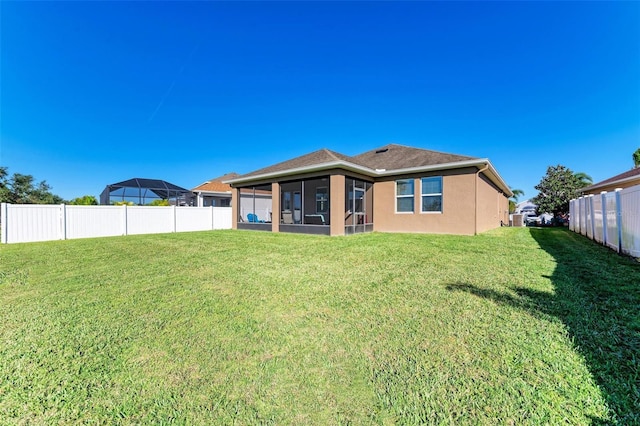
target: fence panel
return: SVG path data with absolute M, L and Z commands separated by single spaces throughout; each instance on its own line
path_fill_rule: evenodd
M 620 190 L 621 216 L 621 246 L 623 253 L 636 257 L 640 257 L 640 185 Z
M 3 228 L 3 239 L 6 242 L 31 242 L 63 239 L 61 210 L 59 205 L 16 205 L 6 204 L 3 210 L 2 226 Z M 7 218 L 12 218 L 11 223 Z
M 606 245 L 615 251 L 619 251 L 618 225 L 616 196 L 616 192 L 610 192 L 605 194 L 605 208 L 606 216 L 607 240 Z
M 229 207 L 213 207 L 213 229 L 217 230 L 228 229 L 232 229 L 232 209 Z
M 212 207 L 176 207 L 176 232 L 211 230 L 213 229 Z
M 576 206 L 577 200 L 571 200 L 569 206 L 570 213 L 569 216 L 570 220 L 569 221 L 569 229 L 574 232 L 576 232 L 576 222 L 575 218 L 577 218 L 577 211 Z
M 636 257 L 640 257 L 640 185 L 631 187 L 613 192 L 603 193 L 598 195 L 583 197 L 570 201 L 571 221 L 574 225 L 569 227 L 574 232 L 583 234 L 601 243 L 614 250 Z
M 113 206 L 24 205 L 15 205 L 3 203 L 0 206 L 0 243 L 13 243 L 127 235 L 211 230 L 232 228 L 231 207 L 205 207 L 201 208 L 191 207 Z
M 585 230 L 584 235 L 593 240 L 592 215 L 592 206 L 591 202 L 593 197 L 584 197 L 585 211 Z
M 175 232 L 175 227 L 174 208 L 163 206 L 154 207 L 146 206 L 128 206 L 126 219 L 128 235 L 163 233 L 168 233 Z
M 593 210 L 592 211 L 592 218 L 594 227 L 593 232 L 593 239 L 599 243 L 604 244 L 604 222 L 603 217 L 602 198 L 600 194 L 595 196 L 591 197 Z
M 580 229 L 580 233 L 583 235 L 587 235 L 587 213 L 585 205 L 587 204 L 586 199 L 584 198 L 579 198 L 578 200 L 578 204 L 580 207 L 578 212 L 579 216 L 578 215 Z
M 66 228 L 66 238 L 70 239 L 113 236 L 126 235 L 126 225 L 124 221 L 126 210 L 126 206 L 65 206 Z

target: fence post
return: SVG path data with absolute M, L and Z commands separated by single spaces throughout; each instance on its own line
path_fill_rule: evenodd
M 127 205 L 123 203 L 122 208 L 122 231 L 124 236 L 128 235 L 128 224 L 127 209 Z
M 595 222 L 594 201 L 594 196 L 592 193 L 589 197 L 589 205 L 591 220 L 591 224 L 592 237 L 591 235 L 592 240 L 596 241 L 595 228 Z
M 213 230 L 215 229 L 214 218 L 214 210 L 213 205 L 209 207 L 210 209 L 211 222 L 210 220 L 211 227 L 211 230 Z
M 66 240 L 66 205 L 64 204 L 60 204 L 60 239 L 62 240 Z
M 577 199 L 576 212 L 576 224 L 575 222 L 576 227 L 576 231 L 574 232 L 581 233 L 581 229 L 582 211 L 582 201 L 583 197 L 582 196 Z
M 174 205 L 172 206 L 173 220 L 173 231 L 174 233 L 177 232 L 177 220 L 176 205 Z
M 603 238 L 603 243 L 606 247 L 608 242 L 607 222 L 607 218 L 606 197 L 606 191 L 601 191 L 602 216 Z
M 621 196 L 620 191 L 622 191 L 622 188 L 615 188 L 616 198 L 616 220 L 618 236 L 618 253 L 622 253 L 622 215 Z
M 0 243 L 4 244 L 8 243 L 7 239 L 8 239 L 8 203 L 1 203 L 0 206 Z

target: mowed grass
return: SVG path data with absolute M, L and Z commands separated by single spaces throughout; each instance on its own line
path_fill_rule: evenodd
M 339 238 L 240 231 L 220 231 L 8 245 L 0 247 L 0 424 L 433 424 L 640 424 L 640 265 L 563 229 L 500 229 L 473 237 L 374 233 Z

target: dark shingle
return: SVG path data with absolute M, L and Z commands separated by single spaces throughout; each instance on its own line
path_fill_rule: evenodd
M 384 169 L 388 171 L 464 161 L 478 159 L 473 157 L 445 153 L 395 144 L 390 144 L 385 146 L 351 157 L 327 149 L 323 149 L 245 174 L 238 178 L 248 178 L 261 175 L 283 172 L 290 170 L 330 163 L 338 161 L 346 162 L 368 168 L 373 171 L 377 169 Z
M 339 161 L 350 161 L 349 157 L 339 153 L 326 149 L 320 149 L 320 150 L 273 165 L 252 172 L 241 176 L 242 178 L 278 172 L 305 167 Z
M 352 158 L 353 162 L 363 165 L 372 169 L 385 169 L 389 171 L 394 170 L 418 167 L 457 162 L 477 159 L 478 158 L 416 148 L 395 144 L 390 144 L 383 147 L 372 150 L 358 155 Z

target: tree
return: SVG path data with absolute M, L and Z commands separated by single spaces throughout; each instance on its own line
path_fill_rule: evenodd
M 90 195 L 83 195 L 85 196 L 75 198 L 68 203 L 71 205 L 98 205 L 98 201 L 97 200 L 94 196 Z
M 8 167 L 0 167 L 0 201 L 15 204 L 58 204 L 64 201 L 61 197 L 51 193 L 51 188 L 44 180 L 35 185 L 34 176 L 15 173 L 8 179 Z
M 509 213 L 513 213 L 515 211 L 517 202 L 519 197 L 524 195 L 524 191 L 520 189 L 511 189 L 511 190 L 513 194 L 509 200 Z
M 633 160 L 634 164 L 634 168 L 640 167 L 640 148 L 638 148 L 632 155 Z
M 583 172 L 575 172 L 574 175 L 578 181 L 578 184 L 580 188 L 582 188 L 590 185 L 593 184 L 593 180 L 591 176 Z
M 556 217 L 569 212 L 569 201 L 579 197 L 580 182 L 578 178 L 569 168 L 561 165 L 554 166 L 549 166 L 546 174 L 535 188 L 540 193 L 531 201 L 538 206 L 538 213 L 550 212 Z
M 8 176 L 8 171 L 7 167 L 0 167 L 0 202 L 9 202 L 10 191 L 9 187 Z

